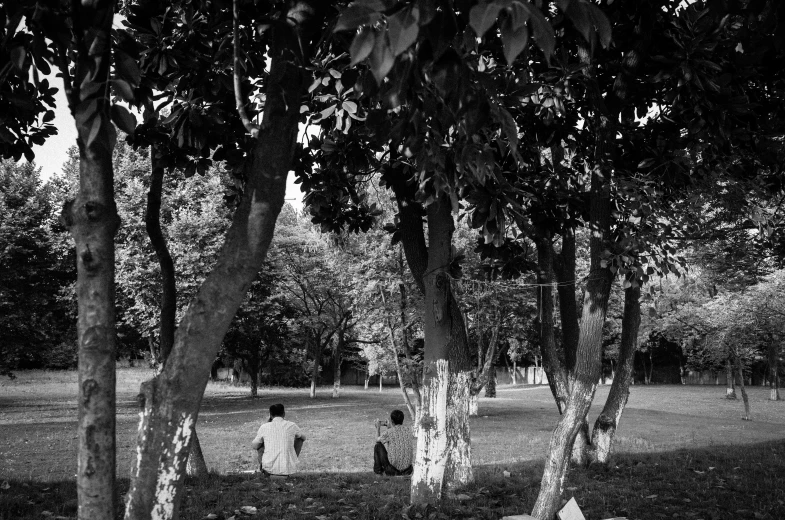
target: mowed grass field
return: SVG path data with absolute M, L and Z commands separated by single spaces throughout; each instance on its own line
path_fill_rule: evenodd
M 331 388 L 319 388 L 316 399 L 309 399 L 307 389 L 261 389 L 258 399 L 250 399 L 248 388 L 209 383 L 196 427 L 209 468 L 223 477 L 210 483 L 191 483 L 193 498 L 186 501 L 184 518 L 204 518 L 209 512 L 231 515 L 233 506 L 254 505 L 262 518 L 304 518 L 303 514 L 333 518 L 387 518 L 400 515 L 408 493 L 408 480 L 380 480 L 371 473 L 375 417 L 385 418 L 394 407 L 405 410 L 399 388 L 379 388 L 345 387 L 339 399 L 331 399 Z M 668 508 L 667 518 L 778 518 L 785 518 L 785 402 L 769 402 L 766 388 L 750 388 L 753 422 L 741 421 L 743 403 L 724 399 L 723 386 L 634 386 L 615 441 L 616 462 L 609 469 L 572 470 L 566 493 L 575 496 L 584 511 L 598 512 L 587 520 L 625 513 L 631 518 L 660 518 Z M 0 379 L 0 481 L 9 481 L 10 490 L 0 489 L 0 519 L 39 518 L 42 510 L 74 514 L 71 487 L 76 465 L 76 372 L 18 372 L 16 380 Z M 527 512 L 536 494 L 549 435 L 559 417 L 547 386 L 499 386 L 497 399 L 480 399 L 480 416 L 471 419 L 473 464 L 482 484 L 467 490 L 446 517 L 465 518 L 498 518 L 503 514 Z M 283 492 L 261 493 L 268 484 L 248 472 L 256 468 L 256 456 L 249 446 L 271 403 L 284 403 L 288 419 L 296 422 L 309 437 L 300 456 L 300 474 Z M 130 475 L 139 412 L 135 399 L 140 383 L 153 374 L 147 369 L 119 369 L 118 376 L 117 449 L 118 479 Z M 610 387 L 599 387 L 590 420 L 600 411 Z M 666 502 L 688 487 L 694 488 L 675 505 L 661 505 Z M 689 497 L 704 485 L 711 498 Z M 695 505 L 695 501 L 715 500 L 715 506 Z M 681 485 L 674 471 L 691 480 Z M 635 517 L 636 507 L 646 507 L 644 515 Z M 719 468 L 726 464 L 731 474 L 719 474 Z M 730 501 L 726 509 L 717 506 L 727 497 Z M 322 489 L 318 498 L 305 496 Z M 359 495 L 351 502 L 352 489 Z M 310 511 L 301 508 L 316 504 Z M 15 494 L 20 486 L 28 489 Z

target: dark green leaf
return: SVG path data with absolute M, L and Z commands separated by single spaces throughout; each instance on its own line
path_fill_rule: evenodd
M 471 8 L 469 15 L 470 19 L 469 23 L 479 37 L 482 37 L 494 24 L 503 6 L 500 2 L 494 2 L 488 3 L 482 2 Z
M 123 79 L 114 79 L 110 81 L 115 90 L 115 92 L 122 100 L 132 102 L 134 99 L 134 95 L 133 90 L 131 86 L 128 82 Z
M 512 64 L 516 57 L 525 49 L 528 42 L 529 34 L 528 27 L 524 24 L 516 29 L 511 18 L 508 17 L 502 24 L 501 29 L 501 34 L 505 58 L 508 64 Z
M 553 54 L 555 47 L 555 37 L 553 28 L 550 23 L 545 17 L 540 10 L 533 5 L 528 3 L 522 3 L 521 5 L 529 12 L 534 38 L 537 43 L 547 58 Z
M 125 108 L 116 104 L 111 107 L 110 114 L 113 122 L 124 132 L 128 134 L 133 134 L 135 130 L 137 122 L 135 116 L 132 114 Z
M 15 47 L 10 50 L 10 58 L 15 67 L 21 71 L 25 70 L 24 65 L 26 54 L 26 49 L 20 45 Z
M 102 115 L 100 112 L 96 112 L 91 124 L 90 130 L 85 145 L 88 149 L 95 140 L 99 133 L 102 125 Z
M 124 79 L 134 87 L 138 86 L 141 78 L 141 72 L 136 61 L 127 54 L 119 50 L 115 52 L 115 61 L 116 73 Z
M 374 31 L 369 28 L 363 28 L 354 38 L 350 48 L 351 61 L 350 66 L 355 65 L 368 57 L 372 51 L 374 47 L 376 36 Z
M 412 9 L 405 9 L 388 18 L 388 32 L 390 44 L 393 54 L 397 56 L 409 48 L 417 39 L 419 31 L 418 21 L 419 17 L 419 11 L 416 7 Z
M 383 34 L 376 38 L 375 46 L 370 56 L 370 60 L 371 70 L 378 84 L 380 84 L 389 72 L 394 64 L 395 58 Z
M 348 30 L 352 30 L 362 25 L 367 25 L 372 24 L 380 19 L 380 14 L 367 6 L 354 3 L 343 10 L 335 26 L 334 31 Z
M 603 48 L 608 48 L 610 44 L 612 36 L 612 31 L 610 23 L 608 19 L 602 11 L 596 5 L 589 3 L 586 7 L 593 25 L 599 37 L 600 42 Z

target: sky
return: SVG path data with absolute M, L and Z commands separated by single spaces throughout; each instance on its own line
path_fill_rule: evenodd
M 61 78 L 54 77 L 57 71 L 55 67 L 51 75 L 47 77 L 51 85 L 59 89 L 55 97 L 56 103 L 55 118 L 53 122 L 59 133 L 51 137 L 41 146 L 32 146 L 35 156 L 34 163 L 42 168 L 41 175 L 44 180 L 61 171 L 63 165 L 68 159 L 67 152 L 70 147 L 76 144 L 77 133 L 75 123 L 67 106 Z M 294 175 L 290 173 L 287 183 L 286 199 L 298 212 L 302 210 L 302 194 L 299 189 L 299 185 L 294 184 Z

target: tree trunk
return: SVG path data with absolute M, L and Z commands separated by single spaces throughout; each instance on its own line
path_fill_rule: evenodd
M 174 343 L 176 323 L 177 297 L 174 263 L 161 229 L 160 217 L 163 183 L 165 168 L 161 162 L 160 153 L 157 146 L 150 146 L 151 171 L 150 186 L 148 191 L 145 218 L 146 231 L 159 263 L 161 274 L 161 281 L 162 291 L 160 301 L 160 311 L 159 320 L 160 338 L 159 357 L 163 365 L 168 357 Z
M 770 400 L 776 401 L 780 400 L 779 385 L 779 364 L 777 344 L 773 341 L 771 341 L 768 348 L 769 366 L 769 376 Z
M 203 478 L 209 474 L 208 468 L 201 447 L 195 426 L 194 427 L 191 436 L 191 445 L 186 466 L 186 473 L 189 477 L 196 478 Z
M 132 520 L 154 517 L 164 519 L 177 518 L 182 494 L 182 480 L 195 422 L 212 363 L 233 317 L 263 262 L 272 239 L 276 220 L 284 202 L 286 179 L 290 166 L 297 133 L 301 96 L 304 90 L 304 76 L 299 66 L 272 48 L 270 80 L 267 87 L 263 124 L 245 167 L 246 186 L 217 262 L 186 310 L 175 335 L 175 344 L 161 374 L 142 385 L 140 403 L 142 409 L 136 464 L 127 498 L 125 519 Z M 307 16 L 311 11 L 292 11 L 291 23 L 302 23 L 301 16 Z
M 554 282 L 553 265 L 553 248 L 549 237 L 545 232 L 537 230 L 538 237 L 535 243 L 537 248 L 538 270 L 537 286 L 538 323 L 540 342 L 540 352 L 542 356 L 542 364 L 559 413 L 563 414 L 569 394 L 569 382 L 566 371 L 559 358 L 554 333 L 554 306 L 552 286 Z
M 562 341 L 564 349 L 565 369 L 569 378 L 574 371 L 576 360 L 576 352 L 579 336 L 579 323 L 577 311 L 575 282 L 576 262 L 576 251 L 574 230 L 569 228 L 563 232 L 561 252 L 554 257 L 554 274 L 558 283 L 557 290 L 562 330 Z
M 496 398 L 496 393 L 497 377 L 496 370 L 495 366 L 494 366 L 487 383 L 485 394 L 485 398 Z
M 512 368 L 512 374 L 511 372 L 512 380 L 512 384 L 513 386 L 517 384 L 517 370 L 516 361 L 513 361 Z
M 609 269 L 602 266 L 602 256 L 610 230 L 610 208 L 609 188 L 612 169 L 608 159 L 612 159 L 615 134 L 612 117 L 605 116 L 605 110 L 597 109 L 604 116 L 599 119 L 595 156 L 598 166 L 592 173 L 590 195 L 589 219 L 590 241 L 590 268 L 581 318 L 574 376 L 565 410 L 551 437 L 539 494 L 531 515 L 541 520 L 552 520 L 561 500 L 562 487 L 566 473 L 570 453 L 575 439 L 583 425 L 592 402 L 601 371 L 602 335 L 613 278 Z M 591 95 L 598 107 L 602 102 L 595 82 L 591 80 Z M 538 264 L 541 250 L 538 246 Z M 587 74 L 591 78 L 591 70 Z
M 751 419 L 750 406 L 748 396 L 745 385 L 743 370 L 743 364 L 740 356 L 735 352 L 734 350 L 732 354 L 734 359 L 737 373 L 739 378 L 739 385 L 742 396 L 744 406 L 745 414 L 742 418 L 743 420 L 750 421 Z
M 341 369 L 342 355 L 345 338 L 345 331 L 343 327 L 339 330 L 333 358 L 333 376 L 334 380 L 333 385 L 332 398 L 335 399 L 339 397 L 341 385 Z
M 370 374 L 367 369 L 366 369 L 364 385 L 364 389 L 367 390 L 368 390 L 369 386 Z
M 732 363 L 730 357 L 726 361 L 726 376 L 727 380 L 726 395 L 726 399 L 736 399 L 735 384 Z
M 424 374 L 417 430 L 418 441 L 414 469 L 411 482 L 411 503 L 416 504 L 440 502 L 444 489 L 465 485 L 473 480 L 468 412 L 471 365 L 468 353 L 468 344 L 461 312 L 452 292 L 448 270 L 452 257 L 452 243 L 453 223 L 449 200 L 445 195 L 427 207 L 429 246 L 424 255 L 421 249 L 412 247 L 413 243 L 425 245 L 420 214 L 413 205 L 403 206 L 399 198 L 402 226 L 407 225 L 402 241 L 413 276 L 424 293 L 423 319 L 425 343 Z M 428 264 L 419 263 L 426 258 Z
M 470 393 L 469 402 L 469 415 L 473 417 L 478 416 L 479 408 L 479 393 Z
M 613 380 L 604 408 L 595 423 L 592 434 L 593 458 L 597 463 L 608 464 L 611 445 L 623 411 L 629 396 L 629 386 L 633 371 L 633 363 L 640 323 L 640 296 L 641 288 L 638 286 L 625 289 L 625 300 L 622 327 L 618 369 Z
M 116 411 L 115 374 L 115 261 L 114 238 L 119 222 L 114 197 L 112 155 L 117 135 L 110 120 L 109 81 L 111 61 L 111 28 L 115 1 L 99 3 L 73 3 L 73 11 L 76 64 L 74 78 L 69 78 L 67 69 L 62 71 L 70 109 L 75 118 L 79 151 L 79 189 L 76 199 L 65 203 L 62 215 L 64 224 L 74 238 L 77 262 L 78 336 L 78 425 L 77 486 L 79 519 L 95 519 L 114 518 L 116 513 L 115 494 L 115 415 Z
M 315 349 L 313 356 L 313 366 L 311 376 L 311 382 L 309 396 L 313 400 L 316 396 L 316 390 L 319 379 L 319 370 L 321 366 L 322 358 L 322 348 L 321 339 L 318 335 L 313 338 Z

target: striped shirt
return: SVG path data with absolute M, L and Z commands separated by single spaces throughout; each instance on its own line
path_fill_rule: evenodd
M 414 445 L 413 432 L 412 428 L 406 427 L 402 425 L 395 425 L 380 434 L 379 441 L 386 447 L 389 463 L 400 471 L 403 471 L 412 465 Z
M 259 429 L 252 443 L 254 445 L 264 443 L 264 452 L 262 458 L 262 469 L 273 475 L 288 475 L 297 472 L 297 456 L 294 446 L 295 438 L 306 439 L 304 435 L 296 424 L 285 420 L 281 417 L 274 417 L 272 421 L 263 423 Z

